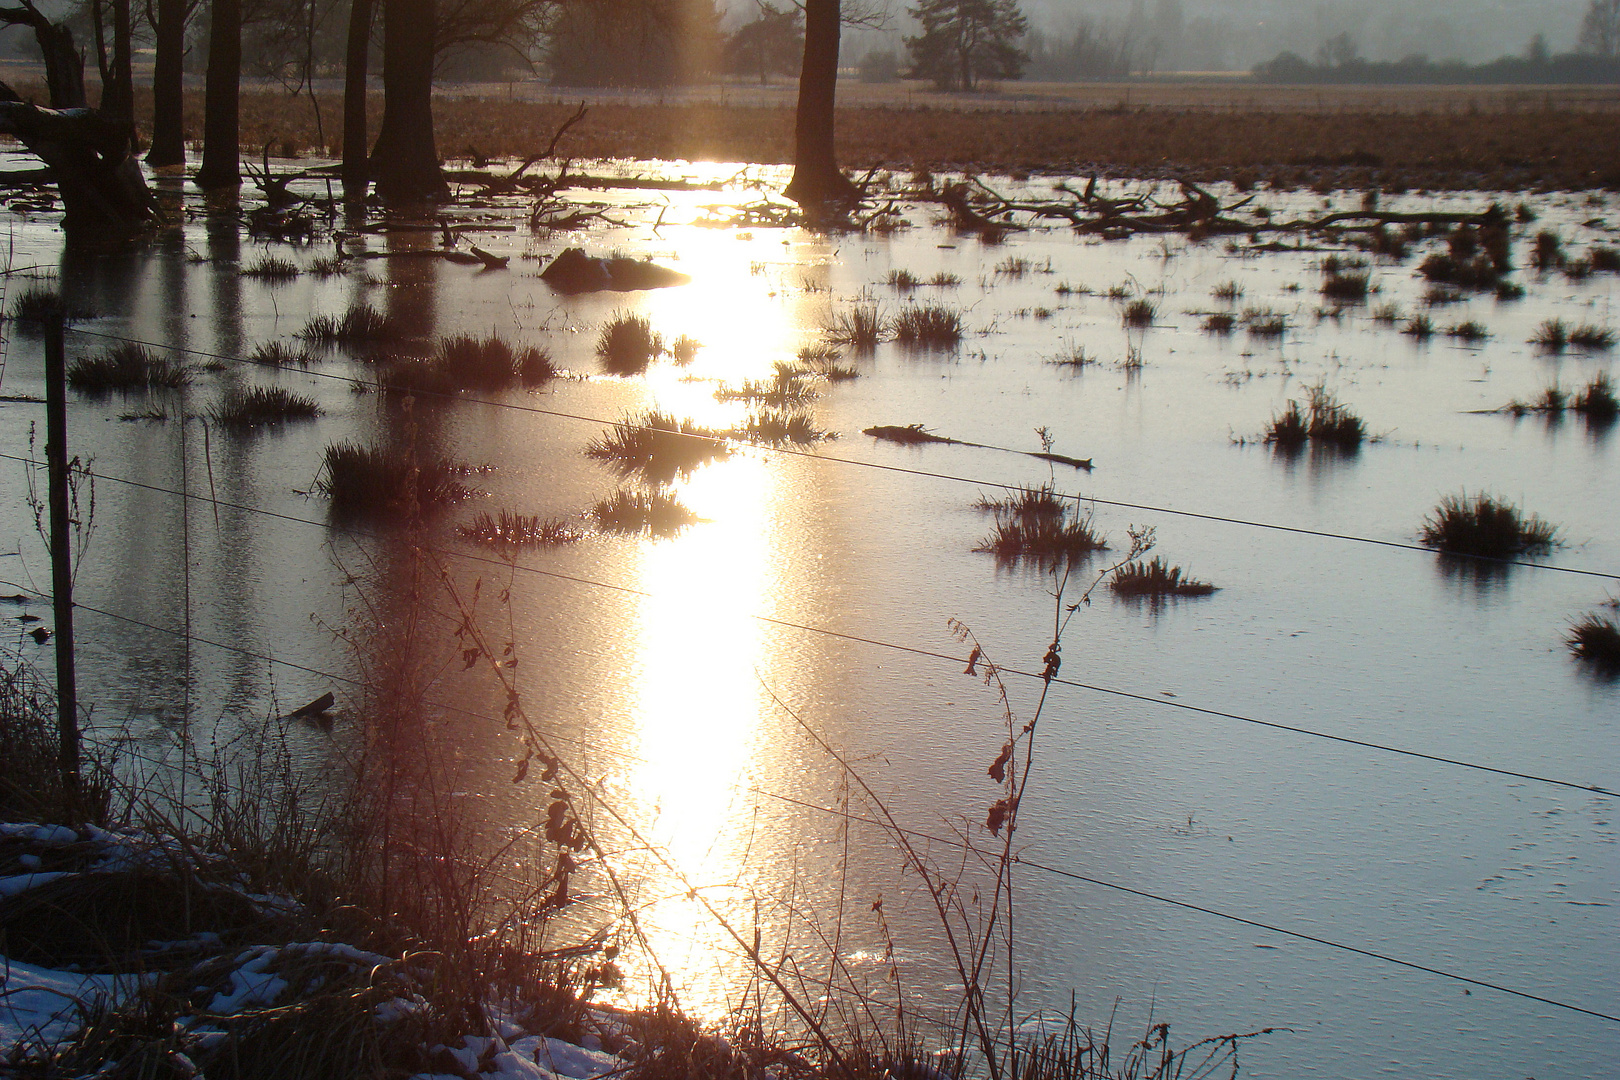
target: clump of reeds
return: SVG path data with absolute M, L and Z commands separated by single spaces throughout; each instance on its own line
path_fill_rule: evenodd
M 1445 331 L 1446 335 L 1454 339 L 1470 343 L 1477 343 L 1485 340 L 1490 337 L 1489 331 L 1480 322 L 1469 320 L 1449 326 Z
M 596 347 L 596 353 L 604 368 L 610 374 L 625 376 L 640 374 L 663 352 L 662 336 L 652 329 L 650 317 L 622 312 L 615 314 L 600 332 Z
M 1444 285 L 1435 285 L 1428 288 L 1421 297 L 1421 301 L 1425 306 L 1432 307 L 1446 306 L 1461 303 L 1468 299 L 1468 294 L 1460 289 Z
M 9 316 L 21 331 L 37 334 L 51 317 L 60 316 L 67 323 L 95 317 L 93 313 L 85 309 L 73 308 L 66 304 L 58 292 L 35 284 L 25 289 L 12 298 L 9 305 Z
M 1236 317 L 1230 312 L 1213 312 L 1206 316 L 1202 325 L 1204 331 L 1217 334 L 1228 334 L 1232 332 L 1236 324 Z
M 1613 618 L 1593 613 L 1572 624 L 1566 636 L 1566 644 L 1572 655 L 1607 673 L 1620 673 L 1620 626 Z
M 1606 351 L 1612 349 L 1616 341 L 1616 334 L 1612 329 L 1591 324 L 1581 324 L 1572 330 L 1567 337 L 1569 345 L 1578 349 L 1590 351 Z
M 1077 371 L 1098 363 L 1097 358 L 1087 352 L 1084 346 L 1073 342 L 1065 341 L 1058 352 L 1045 358 L 1046 363 L 1055 366 Z
M 826 344 L 813 344 L 800 349 L 797 356 L 806 371 L 819 376 L 830 382 L 850 381 L 859 378 L 860 374 L 858 370 L 851 366 L 838 363 L 842 358 L 842 352 Z
M 451 385 L 463 388 L 493 390 L 509 386 L 515 381 L 531 386 L 543 384 L 558 374 L 547 350 L 534 346 L 514 347 L 497 335 L 480 339 L 469 335 L 455 335 L 438 341 L 432 363 Z
M 1532 246 L 1532 260 L 1537 269 L 1543 271 L 1561 266 L 1565 263 L 1561 239 L 1554 231 L 1542 230 L 1535 237 Z
M 1264 437 L 1265 442 L 1284 450 L 1297 449 L 1309 442 L 1322 444 L 1344 451 L 1355 451 L 1366 438 L 1365 422 L 1337 400 L 1321 383 L 1307 388 L 1304 407 L 1296 400 L 1290 400 L 1283 413 L 1273 418 Z
M 1015 256 L 1009 256 L 996 265 L 995 274 L 1014 280 L 1020 279 L 1026 275 L 1031 268 L 1031 262 L 1026 258 Z
M 537 515 L 526 515 L 503 509 L 496 516 L 483 511 L 458 529 L 459 535 L 468 541 L 496 548 L 511 548 L 545 546 L 558 546 L 579 540 L 583 535 L 578 528 L 561 519 L 543 519 Z
M 365 303 L 351 308 L 340 317 L 322 314 L 310 319 L 298 336 L 320 344 L 353 346 L 395 340 L 400 336 L 399 331 L 386 316 Z
M 1562 351 L 1570 343 L 1570 327 L 1560 317 L 1543 321 L 1537 328 L 1529 342 L 1549 351 Z
M 304 366 L 319 362 L 320 357 L 306 349 L 295 348 L 281 341 L 272 341 L 259 344 L 247 358 L 254 363 L 278 367 L 293 365 Z
M 1426 340 L 1433 337 L 1436 331 L 1434 322 L 1428 315 L 1420 313 L 1409 318 L 1401 332 L 1406 335 L 1419 340 Z
M 810 415 L 800 410 L 778 409 L 762 409 L 749 415 L 744 423 L 728 432 L 731 437 L 754 443 L 776 446 L 787 445 L 809 445 L 832 437 L 830 433 L 817 427 Z
M 243 429 L 318 418 L 321 411 L 315 399 L 278 387 L 252 387 L 245 389 L 233 389 L 226 391 L 219 403 L 210 410 L 209 417 L 214 423 L 225 427 Z
M 685 366 L 693 362 L 702 346 L 701 342 L 690 336 L 683 334 L 675 339 L 670 345 L 670 354 L 677 364 Z
M 241 276 L 258 279 L 272 284 L 283 283 L 294 280 L 300 275 L 299 267 L 292 261 L 273 256 L 267 255 L 260 258 L 256 263 L 241 270 Z
M 1607 424 L 1614 422 L 1620 415 L 1620 400 L 1617 400 L 1611 380 L 1606 373 L 1600 373 L 1577 395 L 1569 402 L 1569 408 L 1579 413 L 1590 423 Z
M 1157 305 L 1146 298 L 1138 298 L 1127 303 L 1122 309 L 1121 317 L 1124 324 L 1129 327 L 1144 327 L 1151 326 L 1158 313 Z
M 74 360 L 67 368 L 66 378 L 69 385 L 86 393 L 101 393 L 116 391 L 126 393 L 160 389 L 178 389 L 189 384 L 190 376 L 183 365 L 166 355 L 159 355 L 144 345 L 132 342 L 121 342 L 100 353 Z
M 1090 512 L 1081 514 L 1073 503 L 1058 497 L 1050 486 L 1018 489 L 999 499 L 981 498 L 978 508 L 994 514 L 992 530 L 973 551 L 993 554 L 999 562 L 1011 565 L 1027 562 L 1042 568 L 1083 561 L 1095 553 L 1107 549 L 1106 539 L 1094 529 Z
M 964 332 L 960 313 L 941 304 L 908 305 L 894 318 L 892 327 L 895 340 L 906 346 L 929 348 L 945 348 L 959 344 Z
M 1279 338 L 1286 334 L 1287 322 L 1285 315 L 1264 309 L 1250 308 L 1243 313 L 1242 319 L 1249 334 L 1256 337 Z
M 623 476 L 637 472 L 653 483 L 666 483 L 678 476 L 685 476 L 710 461 L 726 457 L 730 452 L 722 433 L 699 425 L 688 419 L 652 410 L 637 417 L 629 417 L 588 443 L 584 451 L 587 457 L 606 462 Z
M 1133 561 L 1118 567 L 1110 577 L 1109 588 L 1118 595 L 1132 597 L 1163 597 L 1172 596 L 1185 597 L 1206 596 L 1215 592 L 1217 587 L 1184 574 L 1182 567 L 1169 565 L 1156 555 L 1150 562 Z
M 1243 287 L 1234 280 L 1229 280 L 1219 284 L 1212 289 L 1211 294 L 1214 299 L 1228 303 L 1235 303 L 1244 293 Z
M 1512 504 L 1481 493 L 1471 497 L 1465 494 L 1445 497 L 1422 525 L 1419 538 L 1423 544 L 1445 553 L 1493 558 L 1548 552 L 1556 541 L 1557 528 L 1532 514 L 1523 514 Z
M 329 498 L 334 516 L 390 518 L 409 517 L 470 497 L 474 492 L 459 480 L 469 472 L 467 467 L 437 457 L 425 458 L 383 447 L 367 447 L 345 442 L 328 445 L 315 488 Z
M 1495 290 L 1496 298 L 1501 301 L 1514 301 L 1523 299 L 1526 294 L 1523 286 L 1515 282 L 1505 280 L 1498 283 Z
M 910 291 L 919 287 L 922 283 L 915 275 L 904 269 L 890 270 L 890 272 L 885 280 L 886 284 L 898 291 Z
M 1375 307 L 1370 314 L 1373 321 L 1383 324 L 1392 325 L 1400 321 L 1402 317 L 1402 312 L 1400 306 L 1392 301 Z
M 846 310 L 834 312 L 823 330 L 830 341 L 859 350 L 868 351 L 874 349 L 883 336 L 888 322 L 876 303 L 859 303 Z
M 1370 272 L 1362 270 L 1344 270 L 1329 272 L 1321 287 L 1321 294 L 1326 298 L 1346 303 L 1357 303 L 1365 301 L 1372 289 Z
M 953 273 L 941 271 L 932 276 L 927 282 L 928 286 L 940 288 L 953 288 L 959 286 L 961 282 L 960 277 Z
M 671 535 L 683 528 L 701 521 L 700 517 L 669 494 L 659 491 L 638 491 L 621 489 L 608 498 L 597 503 L 590 514 L 601 528 L 609 531 L 634 534 L 649 533 L 662 536 Z

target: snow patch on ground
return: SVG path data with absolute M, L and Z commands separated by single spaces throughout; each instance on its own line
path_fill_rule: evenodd
M 33 966 L 0 956 L 0 1048 L 9 1048 L 23 1041 L 50 1043 L 60 1040 L 78 1030 L 82 1017 L 81 1003 L 87 1007 L 121 998 L 133 990 L 139 981 L 130 976 L 89 975 Z

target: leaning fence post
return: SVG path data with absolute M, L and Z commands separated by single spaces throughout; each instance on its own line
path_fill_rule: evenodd
M 60 741 L 59 761 L 65 787 L 70 797 L 77 791 L 80 775 L 80 734 L 77 720 L 73 622 L 72 571 L 69 543 L 69 479 L 67 459 L 65 403 L 66 385 L 64 350 L 65 322 L 61 312 L 51 314 L 46 321 L 45 356 L 47 430 L 46 447 L 53 603 L 54 611 L 57 697 Z

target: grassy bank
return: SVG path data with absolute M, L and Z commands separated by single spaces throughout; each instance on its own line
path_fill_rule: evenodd
M 1424 98 L 1316 88 L 1310 94 L 1259 92 L 1238 96 L 1220 88 L 1110 88 L 1107 96 L 1037 109 L 1019 107 L 1009 88 L 1008 107 L 988 123 L 985 113 L 998 99 L 849 95 L 837 119 L 840 160 L 845 167 L 1102 174 L 1135 177 L 1175 174 L 1195 179 L 1278 185 L 1449 189 L 1620 188 L 1620 110 L 1525 92 L 1490 107 L 1488 90 L 1461 98 L 1439 87 Z M 781 163 L 792 160 L 793 110 L 785 104 L 658 103 L 650 94 L 645 104 L 597 103 L 568 137 L 563 152 L 574 158 L 642 158 Z M 447 156 L 522 157 L 537 151 L 574 107 L 444 93 L 435 105 L 438 147 Z M 337 95 L 322 96 L 319 127 L 309 98 L 249 89 L 242 97 L 243 148 L 291 148 L 300 153 L 334 154 L 341 141 L 341 101 Z M 188 139 L 201 138 L 202 94 L 190 93 L 186 108 Z M 381 96 L 372 95 L 372 131 L 381 118 Z

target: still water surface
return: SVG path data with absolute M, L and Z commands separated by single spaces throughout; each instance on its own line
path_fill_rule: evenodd
M 1490 490 L 1558 524 L 1564 543 L 1543 563 L 1620 574 L 1620 463 L 1608 431 L 1475 413 L 1612 370 L 1608 354 L 1544 356 L 1525 342 L 1545 317 L 1615 326 L 1616 277 L 1519 274 L 1529 297 L 1434 308 L 1440 326 L 1476 318 L 1493 336 L 1478 346 L 1412 339 L 1369 315 L 1381 303 L 1422 311 L 1415 263 L 1373 262 L 1373 303 L 1322 317 L 1320 250 L 1244 253 L 1173 237 L 1107 242 L 1036 229 L 990 247 L 906 209 L 913 227 L 885 236 L 698 225 L 757 193 L 743 189 L 604 196 L 621 225 L 550 238 L 510 229 L 521 209 L 494 207 L 474 242 L 513 261 L 496 273 L 426 258 L 355 260 L 346 274 L 273 285 L 236 274 L 268 253 L 308 266 L 332 248 L 256 243 L 198 203 L 182 231 L 145 251 L 115 258 L 65 257 L 50 215 L 11 221 L 11 265 L 52 271 L 72 299 L 99 313 L 68 340 L 70 357 L 101 349 L 111 334 L 236 357 L 363 299 L 425 335 L 494 334 L 546 347 L 571 377 L 491 403 L 416 404 L 353 391 L 377 369 L 339 352 L 305 371 L 224 362 L 176 398 L 69 400 L 72 446 L 102 477 L 78 586 L 81 614 L 81 693 L 98 732 L 146 755 L 170 755 L 182 730 L 202 748 L 224 743 L 330 688 L 341 698 L 335 732 L 288 726 L 294 756 L 312 772 L 332 768 L 347 746 L 344 683 L 387 667 L 416 616 L 412 670 L 424 673 L 428 747 L 490 838 L 531 837 L 548 785 L 510 782 L 522 746 L 499 720 L 505 695 L 481 669 L 463 673 L 451 599 L 437 580 L 413 592 L 403 538 L 330 526 L 314 486 L 325 446 L 346 438 L 404 448 L 406 436 L 487 470 L 472 479 L 486 494 L 430 526 L 449 581 L 497 641 L 514 642 L 514 677 L 529 716 L 661 855 L 602 820 L 651 941 L 692 1007 L 716 1013 L 740 991 L 746 967 L 697 896 L 821 979 L 832 939 L 853 977 L 892 994 L 873 902 L 882 898 L 901 989 L 919 1009 L 947 1012 L 954 982 L 929 907 L 881 830 L 809 807 L 838 808 L 850 785 L 804 727 L 836 747 L 905 825 L 938 836 L 975 835 L 996 789 L 984 774 L 1005 730 L 996 693 L 951 662 L 883 645 L 965 656 L 946 620 L 963 621 L 1002 665 L 1038 671 L 1055 614 L 1051 578 L 972 552 L 990 522 L 973 504 L 995 486 L 1045 483 L 1089 497 L 1409 544 L 1442 495 Z M 1614 580 L 1522 566 L 1488 578 L 1448 571 L 1428 553 L 1097 503 L 1094 521 L 1122 551 L 1128 526 L 1154 526 L 1160 554 L 1221 591 L 1155 608 L 1097 595 L 1069 624 L 1061 676 L 1135 697 L 1057 685 L 1047 701 L 1019 840 L 1029 861 L 1607 1013 L 1620 1015 L 1620 874 L 1613 798 L 1175 708 L 1188 705 L 1585 785 L 1619 785 L 1620 688 L 1572 663 L 1561 642 L 1568 624 L 1616 593 Z M 1620 1068 L 1620 1025 L 1026 866 L 1017 877 L 1020 1009 L 1074 1008 L 1083 1023 L 1169 1021 L 1177 1038 L 1280 1027 L 1243 1050 L 1245 1076 L 1604 1076 Z M 862 377 L 823 388 L 812 414 L 838 437 L 805 456 L 745 449 L 673 485 L 703 522 L 662 540 L 590 530 L 581 515 L 620 481 L 580 451 L 607 423 L 652 406 L 717 427 L 739 422 L 747 407 L 715 400 L 715 388 L 769 376 L 861 295 L 886 308 L 936 299 L 961 310 L 970 332 L 957 350 L 846 355 Z M 1321 380 L 1381 437 L 1355 456 L 1282 458 L 1253 441 L 1273 413 Z M 537 278 L 545 258 L 582 241 L 592 252 L 655 257 L 692 275 L 692 284 L 659 292 L 560 297 Z M 321 420 L 245 437 L 187 422 L 119 420 L 152 405 L 200 413 L 230 385 L 281 385 L 319 399 Z M 593 348 L 602 323 L 625 310 L 704 343 L 695 362 L 625 379 L 600 375 Z M 524 553 L 515 570 L 457 538 L 455 524 L 500 507 L 575 520 L 588 534 L 572 546 Z M 1540 222 L 1516 232 L 1521 265 L 1535 229 L 1557 229 L 1573 254 L 1614 239 L 1620 208 L 1572 194 L 1533 199 Z M 42 592 L 49 579 L 18 462 L 1 463 L 6 578 Z M 877 443 L 863 427 L 914 423 L 961 440 L 1033 451 L 1045 426 L 1057 452 L 1095 461 L 1090 474 L 991 449 Z M 1280 342 L 1200 330 L 1225 281 L 1289 319 Z M 41 393 L 40 343 L 10 332 L 3 393 Z M 0 452 L 27 457 L 38 405 L 0 404 Z M 1122 285 L 1158 304 L 1153 327 L 1127 331 L 1108 289 Z M 352 251 L 436 246 L 430 233 L 357 236 Z M 894 270 L 961 280 L 903 295 L 883 283 Z M 1039 681 L 1008 675 L 1009 701 L 1021 720 L 1033 714 Z M 1406 197 L 1399 207 L 1481 209 L 1488 196 Z M 735 166 L 640 165 L 701 179 L 733 177 Z M 1077 345 L 1101 361 L 1076 373 L 1047 361 Z M 1322 197 L 1265 193 L 1277 210 L 1315 210 Z M 16 649 L 43 666 L 50 656 L 18 632 Z M 941 863 L 961 854 L 921 840 Z

